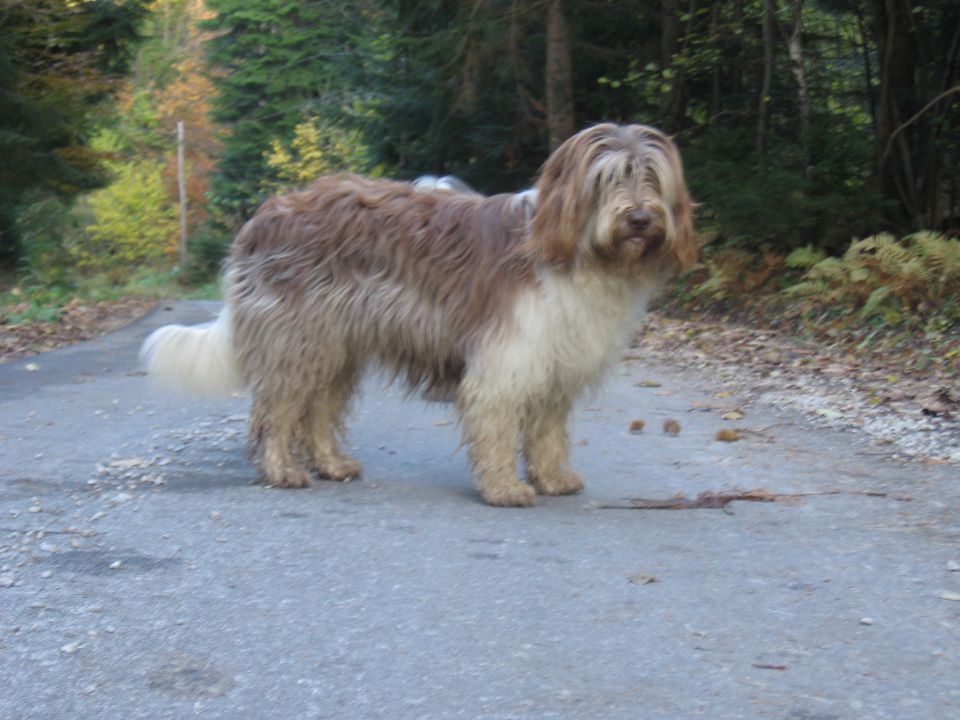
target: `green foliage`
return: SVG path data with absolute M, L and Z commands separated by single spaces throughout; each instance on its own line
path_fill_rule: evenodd
M 68 197 L 97 186 L 103 179 L 98 156 L 87 144 L 99 110 L 114 88 L 118 75 L 125 71 L 145 8 L 142 0 L 99 0 L 65 3 L 60 0 L 25 0 L 14 3 L 5 3 L 0 18 L 0 198 L 0 263 L 12 265 L 21 253 L 20 231 L 16 223 L 16 208 L 23 204 L 24 193 L 33 189 Z
M 222 225 L 215 223 L 207 223 L 194 232 L 190 239 L 188 248 L 189 256 L 189 262 L 182 275 L 181 280 L 190 285 L 194 285 L 215 280 L 219 272 L 222 261 L 233 237 L 224 231 Z
M 212 198 L 220 215 L 235 226 L 261 202 L 274 177 L 265 156 L 272 138 L 293 138 L 294 128 L 304 117 L 318 114 L 339 116 L 355 97 L 350 78 L 357 36 L 369 32 L 369 21 L 364 15 L 367 3 L 347 4 L 325 0 L 306 3 L 295 0 L 263 0 L 254 4 L 244 0 L 208 0 L 208 6 L 217 14 L 203 25 L 211 33 L 207 42 L 208 59 L 218 70 L 212 76 L 218 91 L 213 117 L 228 128 L 218 170 L 212 185 Z
M 960 322 L 960 241 L 925 231 L 899 240 L 888 234 L 880 234 L 853 242 L 842 257 L 828 257 L 810 265 L 802 281 L 786 289 L 786 294 L 793 297 L 802 297 L 819 307 L 842 306 L 858 311 L 860 319 L 879 318 L 888 323 L 901 322 L 905 313 L 922 318 L 940 314 L 951 322 Z
M 785 266 L 792 269 L 806 270 L 818 264 L 826 259 L 826 254 L 822 251 L 809 245 L 794 249 L 785 259 Z
M 25 196 L 23 208 L 16 219 L 23 242 L 24 251 L 20 259 L 20 268 L 24 280 L 29 283 L 47 284 L 53 286 L 70 286 L 73 282 L 70 271 L 73 263 L 69 248 L 83 242 L 85 225 L 89 222 L 89 214 L 84 211 L 83 205 L 54 195 L 33 192 Z
M 115 266 L 126 266 L 153 262 L 176 254 L 178 237 L 176 210 L 171 204 L 163 183 L 162 166 L 153 160 L 131 163 L 120 163 L 113 166 L 115 179 L 110 185 L 91 194 L 87 200 L 93 220 L 86 230 L 87 237 L 80 243 L 70 247 L 70 253 L 79 268 L 85 270 Z
M 277 139 L 272 140 L 265 160 L 279 182 L 271 188 L 284 187 L 303 187 L 321 175 L 342 172 L 357 172 L 367 167 L 364 144 L 359 132 L 355 130 L 348 130 L 318 118 L 312 118 L 295 126 L 292 140 L 288 145 Z

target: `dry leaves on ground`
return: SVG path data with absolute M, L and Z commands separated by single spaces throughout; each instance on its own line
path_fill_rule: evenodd
M 670 318 L 654 312 L 635 340 L 629 357 L 646 363 L 704 372 L 732 391 L 762 402 L 804 411 L 826 426 L 854 428 L 866 432 L 877 445 L 889 446 L 892 454 L 935 462 L 960 462 L 960 375 L 948 362 L 934 366 L 917 360 L 908 353 L 868 354 L 793 336 L 784 332 L 747 327 L 715 319 L 699 320 Z
M 34 321 L 18 324 L 0 323 L 0 363 L 97 337 L 117 329 L 144 315 L 154 307 L 156 300 L 140 298 L 123 298 L 119 300 L 91 303 L 74 300 L 64 305 L 60 319 L 56 321 Z M 18 308 L 5 308 L 1 316 L 15 314 Z

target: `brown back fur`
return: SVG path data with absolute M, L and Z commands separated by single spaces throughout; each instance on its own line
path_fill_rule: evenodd
M 405 375 L 412 386 L 445 387 L 456 384 L 472 346 L 502 318 L 520 288 L 533 281 L 533 261 L 523 244 L 525 233 L 521 213 L 510 204 L 510 195 L 484 197 L 446 192 L 417 191 L 405 183 L 371 180 L 356 176 L 322 177 L 306 190 L 274 198 L 261 207 L 236 238 L 229 261 L 228 290 L 234 307 L 238 349 L 242 359 L 245 340 L 244 325 L 257 326 L 273 317 L 284 324 L 297 315 L 304 324 L 287 330 L 314 335 L 301 341 L 305 349 L 318 338 L 341 344 L 348 354 L 364 357 L 373 353 L 385 366 Z M 249 343 L 263 342 L 256 327 L 250 327 Z

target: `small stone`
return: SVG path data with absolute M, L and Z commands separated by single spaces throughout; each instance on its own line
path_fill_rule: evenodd
M 73 642 L 61 646 L 60 650 L 65 654 L 73 654 L 77 652 L 82 646 L 79 642 Z
M 12 587 L 16 583 L 16 579 L 14 575 L 10 573 L 0 574 L 0 588 L 8 588 Z
M 35 372 L 39 371 L 40 367 L 36 363 L 27 363 L 24 367 L 25 370 L 29 372 Z
M 122 565 L 122 561 L 118 560 L 110 564 L 109 568 L 114 570 L 119 569 Z
M 46 570 L 41 573 L 41 577 L 45 579 L 51 578 L 53 574 L 51 570 Z
M 867 626 L 875 624 L 874 623 L 874 618 L 865 617 L 860 619 L 859 623 L 862 625 L 867 625 Z
M 956 561 L 951 560 L 946 563 L 946 567 L 947 571 L 952 572 L 960 572 L 960 564 Z

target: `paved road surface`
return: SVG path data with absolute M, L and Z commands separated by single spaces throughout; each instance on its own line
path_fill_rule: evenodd
M 106 338 L 0 366 L 0 717 L 4 720 L 318 719 L 638 719 L 941 720 L 960 716 L 960 478 L 957 466 L 896 465 L 851 435 L 818 430 L 798 417 L 748 405 L 743 420 L 721 419 L 739 404 L 709 379 L 625 361 L 600 395 L 580 405 L 574 423 L 575 463 L 588 480 L 584 495 L 546 499 L 533 509 L 493 509 L 477 501 L 448 407 L 410 401 L 372 377 L 351 423 L 354 452 L 366 467 L 363 480 L 291 492 L 264 488 L 243 456 L 245 400 L 193 403 L 152 393 L 136 365 L 141 338 L 160 323 L 207 319 L 216 305 L 177 302 Z M 630 497 L 663 498 L 736 488 L 813 494 L 795 503 L 733 503 L 727 510 L 607 510 Z M 753 431 L 734 444 L 713 441 L 716 430 L 733 425 Z M 659 430 L 669 417 L 683 425 L 676 438 Z M 648 423 L 638 436 L 626 431 L 634 418 Z

